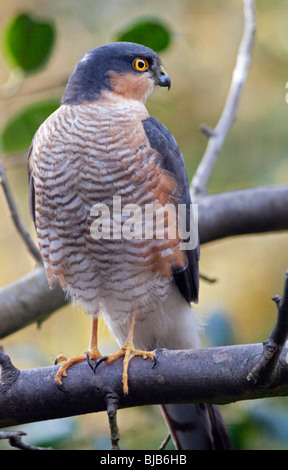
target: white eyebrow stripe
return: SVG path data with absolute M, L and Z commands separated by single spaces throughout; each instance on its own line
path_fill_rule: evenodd
M 86 52 L 82 57 L 79 62 L 81 63 L 85 62 L 89 59 L 90 55 L 90 52 Z

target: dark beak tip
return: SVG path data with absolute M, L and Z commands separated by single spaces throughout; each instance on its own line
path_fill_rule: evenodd
M 171 80 L 168 74 L 164 74 L 166 75 L 161 75 L 158 79 L 158 85 L 162 87 L 167 87 L 169 92 L 171 85 Z

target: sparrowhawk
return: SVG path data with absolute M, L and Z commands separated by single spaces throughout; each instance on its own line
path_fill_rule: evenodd
M 154 348 L 187 349 L 199 346 L 199 322 L 189 303 L 198 301 L 199 277 L 198 272 L 199 242 L 187 249 L 181 249 L 181 235 L 177 229 L 175 236 L 169 236 L 169 217 L 179 205 L 185 206 L 186 224 L 191 218 L 191 203 L 188 180 L 182 155 L 174 138 L 163 124 L 148 114 L 144 103 L 156 86 L 170 87 L 170 79 L 155 51 L 137 44 L 121 42 L 104 45 L 84 54 L 69 80 L 60 107 L 41 126 L 35 134 L 29 153 L 30 206 L 36 229 L 40 249 L 50 286 L 56 279 L 72 299 L 80 302 L 93 319 L 92 335 L 89 351 L 75 358 L 58 357 L 59 361 L 68 359 L 59 369 L 55 379 L 60 384 L 70 365 L 87 359 L 90 366 L 93 359 L 109 361 L 124 356 L 123 377 L 123 391 L 128 394 L 128 363 L 135 354 L 155 360 Z M 213 408 L 205 405 L 168 405 L 163 408 L 177 446 L 181 448 L 217 448 L 213 433 L 221 421 Z M 137 206 L 142 216 L 147 208 L 167 207 L 163 217 L 164 236 L 158 237 L 154 227 L 155 213 L 152 218 L 152 236 L 145 237 L 144 218 L 140 219 L 140 231 L 136 237 L 131 224 L 125 237 L 121 231 L 129 224 L 129 210 Z M 100 312 L 120 345 L 120 351 L 103 358 L 97 347 L 97 325 Z M 115 200 L 127 209 L 125 213 L 114 209 Z M 190 430 L 194 435 L 196 444 L 188 443 Z M 92 229 L 96 220 L 96 234 Z M 194 423 L 187 427 L 187 419 Z M 181 443 L 183 434 L 187 442 Z M 113 225 L 118 222 L 117 231 Z

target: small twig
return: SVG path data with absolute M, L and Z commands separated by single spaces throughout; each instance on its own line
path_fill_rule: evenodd
M 104 387 L 106 394 L 105 399 L 107 406 L 107 412 L 109 423 L 110 430 L 111 446 L 111 450 L 120 450 L 118 443 L 120 439 L 119 429 L 117 422 L 117 411 L 119 407 L 119 400 L 118 396 L 109 386 Z
M 5 431 L 0 431 L 0 439 L 6 439 L 8 440 L 11 447 L 17 448 L 23 450 L 54 450 L 51 448 L 45 448 L 31 445 L 27 444 L 24 443 L 21 438 L 22 436 L 26 436 L 26 433 L 21 431 L 9 431 L 3 432 Z
M 217 279 L 216 278 L 212 278 L 205 275 L 201 273 L 199 275 L 200 279 L 206 282 L 211 284 L 217 282 Z
M 215 135 L 215 133 L 214 129 L 207 125 L 208 124 L 203 123 L 200 127 L 200 129 L 203 134 L 204 135 L 208 138 L 209 138 Z
M 164 450 L 169 442 L 171 438 L 171 434 L 169 432 L 168 435 L 166 437 L 162 442 L 157 450 Z
M 253 0 L 243 0 L 244 14 L 244 32 L 238 52 L 236 64 L 233 74 L 229 92 L 222 114 L 214 131 L 205 126 L 204 131 L 208 132 L 209 141 L 204 155 L 193 178 L 191 185 L 191 191 L 192 195 L 199 193 L 205 193 L 208 181 L 213 167 L 216 162 L 218 155 L 228 132 L 235 118 L 242 89 L 246 79 L 247 71 L 249 66 L 255 28 L 255 19 L 254 4 Z
M 278 311 L 277 319 L 274 327 L 267 341 L 263 343 L 263 350 L 258 361 L 246 378 L 249 381 L 253 381 L 257 384 L 268 386 L 274 379 L 276 372 L 276 367 L 282 350 L 285 344 L 288 334 L 288 269 L 286 272 L 283 292 L 282 299 L 278 295 L 272 298 L 277 305 Z
M 10 77 L 6 83 L 0 87 L 0 101 L 5 100 L 11 98 L 33 94 L 43 92 L 64 86 L 66 84 L 70 74 L 68 70 L 58 72 L 51 75 L 25 77 L 14 70 L 11 73 Z
M 39 251 L 29 234 L 26 230 L 19 216 L 14 199 L 7 180 L 5 171 L 2 165 L 0 163 L 0 183 L 2 187 L 6 201 L 7 201 L 8 206 L 11 217 L 16 228 L 28 249 L 30 253 L 38 263 L 42 263 L 42 259 Z
M 258 361 L 249 374 L 248 373 L 247 380 L 252 381 L 256 384 L 262 383 L 261 376 L 263 371 L 271 360 L 276 357 L 278 358 L 280 354 L 279 346 L 273 342 L 268 340 L 263 343 L 263 350 Z M 269 383 L 267 379 L 265 381 L 265 386 Z

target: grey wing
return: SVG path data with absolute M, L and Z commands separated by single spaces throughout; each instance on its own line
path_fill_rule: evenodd
M 156 119 L 152 117 L 147 117 L 142 123 L 151 147 L 159 153 L 163 159 L 163 168 L 172 173 L 175 180 L 177 181 L 180 191 L 178 202 L 186 205 L 186 232 L 190 233 L 190 222 L 191 198 L 188 178 L 185 167 L 184 159 L 175 139 L 166 127 Z M 198 302 L 199 282 L 199 267 L 200 245 L 198 240 L 196 248 L 186 250 L 187 259 L 187 263 L 184 268 L 174 271 L 173 274 L 175 281 L 179 290 L 187 302 Z

